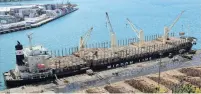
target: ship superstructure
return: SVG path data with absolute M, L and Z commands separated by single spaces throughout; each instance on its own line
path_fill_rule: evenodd
M 4 75 L 5 82 L 7 87 L 13 87 L 22 85 L 26 84 L 35 83 L 48 80 L 55 79 L 58 77 L 62 77 L 66 75 L 74 75 L 72 74 L 78 72 L 83 73 L 86 69 L 90 68 L 89 67 L 85 61 L 73 55 L 68 56 L 64 57 L 58 57 L 52 58 L 51 54 L 49 53 L 47 49 L 40 45 L 34 46 L 32 46 L 31 41 L 31 35 L 32 34 L 28 35 L 29 41 L 29 47 L 23 48 L 23 45 L 18 41 L 17 40 L 17 45 L 15 46 L 16 54 L 16 68 L 13 70 L 8 71 L 10 72 L 6 72 L 2 75 Z
M 52 71 L 47 66 L 49 65 L 44 61 L 49 58 L 51 57 L 46 49 L 42 46 L 36 46 L 25 48 L 24 47 L 24 50 L 22 45 L 18 40 L 16 47 L 15 45 L 16 53 L 16 66 L 15 70 L 11 70 L 10 73 L 4 73 L 8 75 L 6 77 L 10 77 L 12 79 L 29 79 L 42 78 L 47 77 L 51 75 L 52 75 Z M 6 78 L 8 79 L 10 78 Z
M 50 69 L 46 66 L 49 65 L 44 61 L 49 58 L 50 58 L 50 56 L 45 48 L 41 46 L 35 46 L 30 49 L 31 48 L 26 48 L 22 50 L 24 51 L 18 50 L 17 50 L 16 54 L 16 56 L 19 62 L 17 62 L 17 65 L 15 71 L 16 74 L 15 74 L 18 79 L 18 77 L 23 79 L 28 78 L 32 78 L 37 77 L 42 78 L 40 77 L 45 77 L 52 74 Z M 17 43 L 16 48 L 17 49 L 22 46 L 18 41 L 18 45 Z

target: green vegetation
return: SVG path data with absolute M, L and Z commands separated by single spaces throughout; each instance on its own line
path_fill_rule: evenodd
M 156 93 L 167 93 L 169 91 L 165 88 L 161 87 L 157 87 L 156 89 Z
M 184 84 L 180 85 L 174 87 L 176 88 L 173 88 L 172 92 L 175 93 L 201 93 L 201 89 L 194 86 L 190 84 Z

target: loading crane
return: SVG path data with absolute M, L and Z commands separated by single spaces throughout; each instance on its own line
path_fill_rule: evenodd
M 136 32 L 137 38 L 138 36 L 139 44 L 138 46 L 140 47 L 143 47 L 144 43 L 144 33 L 142 29 L 140 30 L 136 29 L 134 24 L 127 18 L 127 20 L 133 31 Z
M 79 50 L 83 50 L 81 49 L 85 48 L 86 43 L 88 40 L 90 36 L 93 29 L 93 27 L 91 27 L 89 31 L 88 29 L 88 33 L 87 31 L 83 36 L 82 35 L 80 39 Z
M 110 32 L 111 40 L 111 47 L 113 51 L 114 49 L 117 45 L 116 40 L 116 36 L 114 31 L 113 30 L 109 17 L 107 11 L 106 14 L 107 22 L 109 25 Z
M 168 27 L 166 25 L 164 28 L 164 34 L 163 38 L 163 42 L 165 45 L 168 38 L 168 34 L 170 31 L 178 21 L 184 12 L 185 11 L 182 11 L 173 23 L 173 24 Z

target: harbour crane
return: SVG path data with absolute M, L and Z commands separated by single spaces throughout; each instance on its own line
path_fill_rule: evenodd
M 168 27 L 166 25 L 164 28 L 164 34 L 163 38 L 163 42 L 165 45 L 168 38 L 168 34 L 170 31 L 178 21 L 184 12 L 185 11 L 182 11 L 173 23 L 173 24 Z
M 81 49 L 85 48 L 86 43 L 88 40 L 90 36 L 93 29 L 93 27 L 91 27 L 89 31 L 88 29 L 88 33 L 87 31 L 83 36 L 82 35 L 80 39 L 79 50 L 83 50 Z
M 116 36 L 114 31 L 113 30 L 109 17 L 108 13 L 106 12 L 107 23 L 109 24 L 110 33 L 111 39 L 111 47 L 113 51 L 114 49 L 117 45 L 116 40 Z
M 140 47 L 143 47 L 144 43 L 144 33 L 142 29 L 140 30 L 136 29 L 134 24 L 127 18 L 127 20 L 133 31 L 136 32 L 137 38 L 138 36 L 139 44 L 138 46 Z

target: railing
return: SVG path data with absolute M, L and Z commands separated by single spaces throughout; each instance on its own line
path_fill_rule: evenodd
M 49 52 L 52 56 L 53 57 L 65 56 L 72 55 L 74 53 L 79 51 L 79 50 L 78 46 L 74 46 L 76 47 L 67 48 L 63 48 L 58 50 L 49 50 Z M 105 41 L 107 42 L 102 42 L 98 43 L 90 44 L 85 45 L 85 49 L 92 48 L 110 48 L 111 46 L 111 42 L 109 41 Z M 138 43 L 138 39 L 136 38 L 127 38 L 129 39 L 118 40 L 117 43 L 117 48 L 119 47 L 128 46 L 132 43 Z M 138 51 L 136 50 L 142 51 L 140 50 L 145 49 L 149 50 L 149 52 L 158 50 L 159 51 L 163 49 L 163 48 L 167 46 L 168 45 L 162 44 L 159 45 L 147 46 L 144 48 L 141 49 L 137 48 L 139 49 L 134 48 L 130 50 L 133 51 Z M 155 35 L 147 36 L 145 36 L 145 42 L 155 40 L 159 38 L 162 38 L 162 35 L 156 34 Z M 181 43 L 186 41 L 180 40 L 182 41 L 178 41 L 173 44 L 177 45 Z M 171 37 L 175 37 L 175 33 L 170 33 L 169 36 Z M 155 49 L 153 51 L 151 48 L 151 47 Z

